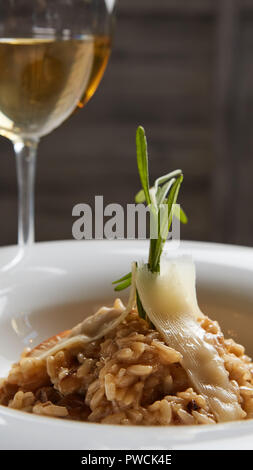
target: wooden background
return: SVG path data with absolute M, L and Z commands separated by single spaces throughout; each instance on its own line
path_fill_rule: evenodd
M 208 240 L 253 245 L 253 214 L 251 208 L 253 200 L 253 7 L 253 0 L 120 0 L 118 4 L 114 48 L 107 71 L 98 91 L 86 108 L 75 115 L 54 132 L 42 140 L 39 150 L 36 189 L 36 240 L 68 239 L 72 237 L 72 207 L 79 202 L 93 203 L 96 194 L 104 195 L 104 202 L 132 203 L 139 184 L 136 169 L 135 144 L 135 129 L 139 123 L 145 127 L 149 141 L 150 167 L 152 179 L 169 170 L 181 167 L 186 175 L 180 200 L 191 220 L 181 233 L 184 239 Z M 0 144 L 0 245 L 16 243 L 16 191 L 15 164 L 11 144 L 1 137 Z

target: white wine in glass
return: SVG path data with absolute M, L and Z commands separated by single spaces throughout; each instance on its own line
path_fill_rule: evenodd
M 0 39 L 0 122 L 1 134 L 11 139 L 16 135 L 25 137 L 26 139 L 40 137 L 49 133 L 58 126 L 72 113 L 76 106 L 83 107 L 96 90 L 104 71 L 110 52 L 110 37 L 83 36 L 83 38 L 75 39 L 58 40 L 53 38 L 24 38 Z
M 12 141 L 16 156 L 19 198 L 18 213 L 18 243 L 22 253 L 34 241 L 34 181 L 36 156 L 39 139 L 57 127 L 77 109 L 83 107 L 96 91 L 104 72 L 110 55 L 112 24 L 115 0 L 34 0 L 0 0 L 0 135 L 5 136 Z

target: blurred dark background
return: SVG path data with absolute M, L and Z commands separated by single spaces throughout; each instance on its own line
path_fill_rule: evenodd
M 117 202 L 125 205 L 133 202 L 133 198 L 140 186 L 136 170 L 135 131 L 138 124 L 145 126 L 149 145 L 151 179 L 178 167 L 183 168 L 185 179 L 180 199 L 190 219 L 189 224 L 182 229 L 182 238 L 253 245 L 253 215 L 251 209 L 253 195 L 253 1 L 247 0 L 119 0 L 117 8 L 117 21 L 112 56 L 100 87 L 85 109 L 76 114 L 50 135 L 42 139 L 39 150 L 36 189 L 36 240 L 72 239 L 72 207 L 81 201 L 93 205 L 95 195 L 104 195 L 104 203 Z M 0 142 L 0 245 L 16 243 L 17 226 L 15 161 L 11 144 L 1 137 Z

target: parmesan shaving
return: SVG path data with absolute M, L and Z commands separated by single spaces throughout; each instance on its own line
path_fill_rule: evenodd
M 210 408 L 219 422 L 243 419 L 245 414 L 240 405 L 235 391 L 230 381 L 222 359 L 213 344 L 209 342 L 206 333 L 196 320 L 203 315 L 198 306 L 195 285 L 195 268 L 191 259 L 184 257 L 173 261 L 164 260 L 161 266 L 161 274 L 152 274 L 146 266 L 138 268 L 136 275 L 136 285 L 144 310 L 151 321 L 163 337 L 167 345 L 180 352 L 182 356 L 181 363 L 187 373 L 190 380 L 197 392 L 205 397 Z

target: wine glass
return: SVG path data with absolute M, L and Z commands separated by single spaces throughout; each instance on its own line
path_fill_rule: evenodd
M 111 50 L 111 40 L 114 12 L 115 0 L 0 0 L 0 135 L 7 137 L 13 144 L 16 157 L 18 188 L 18 232 L 19 260 L 34 241 L 34 180 L 37 149 L 40 138 L 55 129 L 77 109 L 83 107 L 96 91 L 105 70 Z

